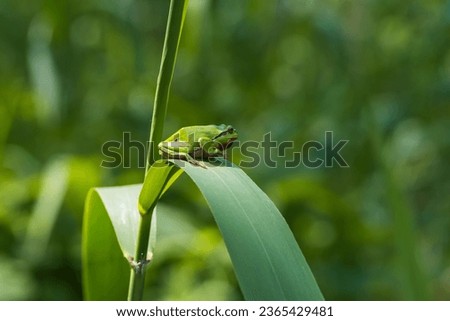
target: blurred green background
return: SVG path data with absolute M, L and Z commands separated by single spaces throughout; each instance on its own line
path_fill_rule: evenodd
M 350 140 L 341 153 L 350 166 L 313 169 L 258 166 L 244 170 L 272 198 L 289 223 L 327 300 L 361 300 L 450 299 L 450 182 L 449 178 L 450 36 L 450 1 L 438 0 L 289 0 L 267 1 L 220 0 L 191 0 L 179 51 L 165 129 L 167 135 L 185 125 L 218 123 L 232 124 L 239 131 L 240 141 L 259 140 L 268 131 L 276 141 L 293 140 L 298 148 L 308 140 L 324 141 L 324 131 L 333 131 L 336 139 Z M 147 141 L 169 1 L 144 0 L 26 1 L 1 0 L 0 7 L 0 300 L 82 300 L 80 250 L 82 214 L 86 194 L 90 187 L 141 183 L 144 175 L 135 149 L 122 155 L 131 162 L 130 168 L 101 169 L 101 145 L 109 140 L 121 141 L 123 132 L 131 132 L 132 140 Z M 183 176 L 162 199 L 160 233 L 154 260 L 148 274 L 146 299 L 167 300 L 198 299 L 242 299 L 224 244 L 203 199 L 193 183 Z M 239 162 L 240 154 L 234 149 L 233 159 Z

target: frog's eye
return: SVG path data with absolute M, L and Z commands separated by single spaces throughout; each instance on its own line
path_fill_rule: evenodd
M 229 127 L 227 131 L 228 131 L 228 133 L 232 134 L 234 132 L 234 128 L 230 127 Z

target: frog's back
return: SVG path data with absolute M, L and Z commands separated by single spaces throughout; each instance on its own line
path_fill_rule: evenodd
M 198 126 L 190 126 L 184 127 L 180 129 L 181 136 L 181 140 L 192 141 L 197 141 L 199 138 L 204 137 L 212 138 L 222 132 L 221 128 L 223 127 L 221 126 L 227 127 L 224 125 L 217 126 L 215 125 L 200 125 Z M 192 136 L 193 134 L 193 139 L 188 136 Z

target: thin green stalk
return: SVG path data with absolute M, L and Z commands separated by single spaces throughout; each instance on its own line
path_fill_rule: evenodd
M 149 139 L 150 145 L 147 155 L 146 168 L 146 176 L 150 167 L 158 158 L 158 150 L 157 145 L 162 139 L 163 129 L 167 107 L 169 94 L 176 58 L 187 6 L 188 0 L 171 0 L 160 68 L 158 77 Z M 128 296 L 128 300 L 142 300 L 145 281 L 145 276 L 146 268 L 149 262 L 147 256 L 151 222 L 154 206 L 143 213 L 141 213 L 139 227 L 135 257 L 131 270 Z
M 149 140 L 150 144 L 147 155 L 146 173 L 151 165 L 159 158 L 157 145 L 162 139 L 164 122 L 166 114 L 170 88 L 174 70 L 180 38 L 185 17 L 188 0 L 171 0 L 163 50 L 155 97 Z
M 149 215 L 140 215 L 140 223 L 138 233 L 137 248 L 135 258 L 135 263 L 131 269 L 128 296 L 128 300 L 142 300 L 145 283 L 145 279 L 146 267 L 149 262 L 147 258 L 148 245 L 150 234 L 150 228 L 152 215 L 148 214 Z

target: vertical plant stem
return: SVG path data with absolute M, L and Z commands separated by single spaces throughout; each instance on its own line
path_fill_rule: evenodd
M 150 145 L 147 155 L 146 173 L 151 165 L 159 158 L 157 144 L 162 140 L 163 128 L 166 113 L 169 94 L 180 38 L 185 17 L 188 0 L 171 0 L 165 38 L 157 84 L 149 139 Z
M 135 300 L 142 300 L 144 287 L 145 283 L 145 279 L 146 267 L 148 263 L 147 259 L 148 243 L 150 235 L 150 229 L 152 214 L 145 215 L 141 215 L 138 233 L 137 247 L 135 256 L 134 260 L 136 265 L 131 267 L 130 278 L 128 296 L 128 301 Z
M 147 155 L 145 174 L 147 174 L 150 167 L 158 158 L 158 149 L 157 145 L 162 139 L 163 129 L 168 102 L 169 93 L 175 65 L 180 38 L 185 17 L 188 0 L 171 0 L 162 55 L 160 68 L 157 83 L 149 140 L 150 144 Z M 148 261 L 147 256 L 151 222 L 154 206 L 144 213 L 141 213 L 137 241 L 136 251 L 134 259 L 134 263 L 131 269 L 128 297 L 128 300 L 142 300 L 145 281 L 146 266 L 148 265 Z

